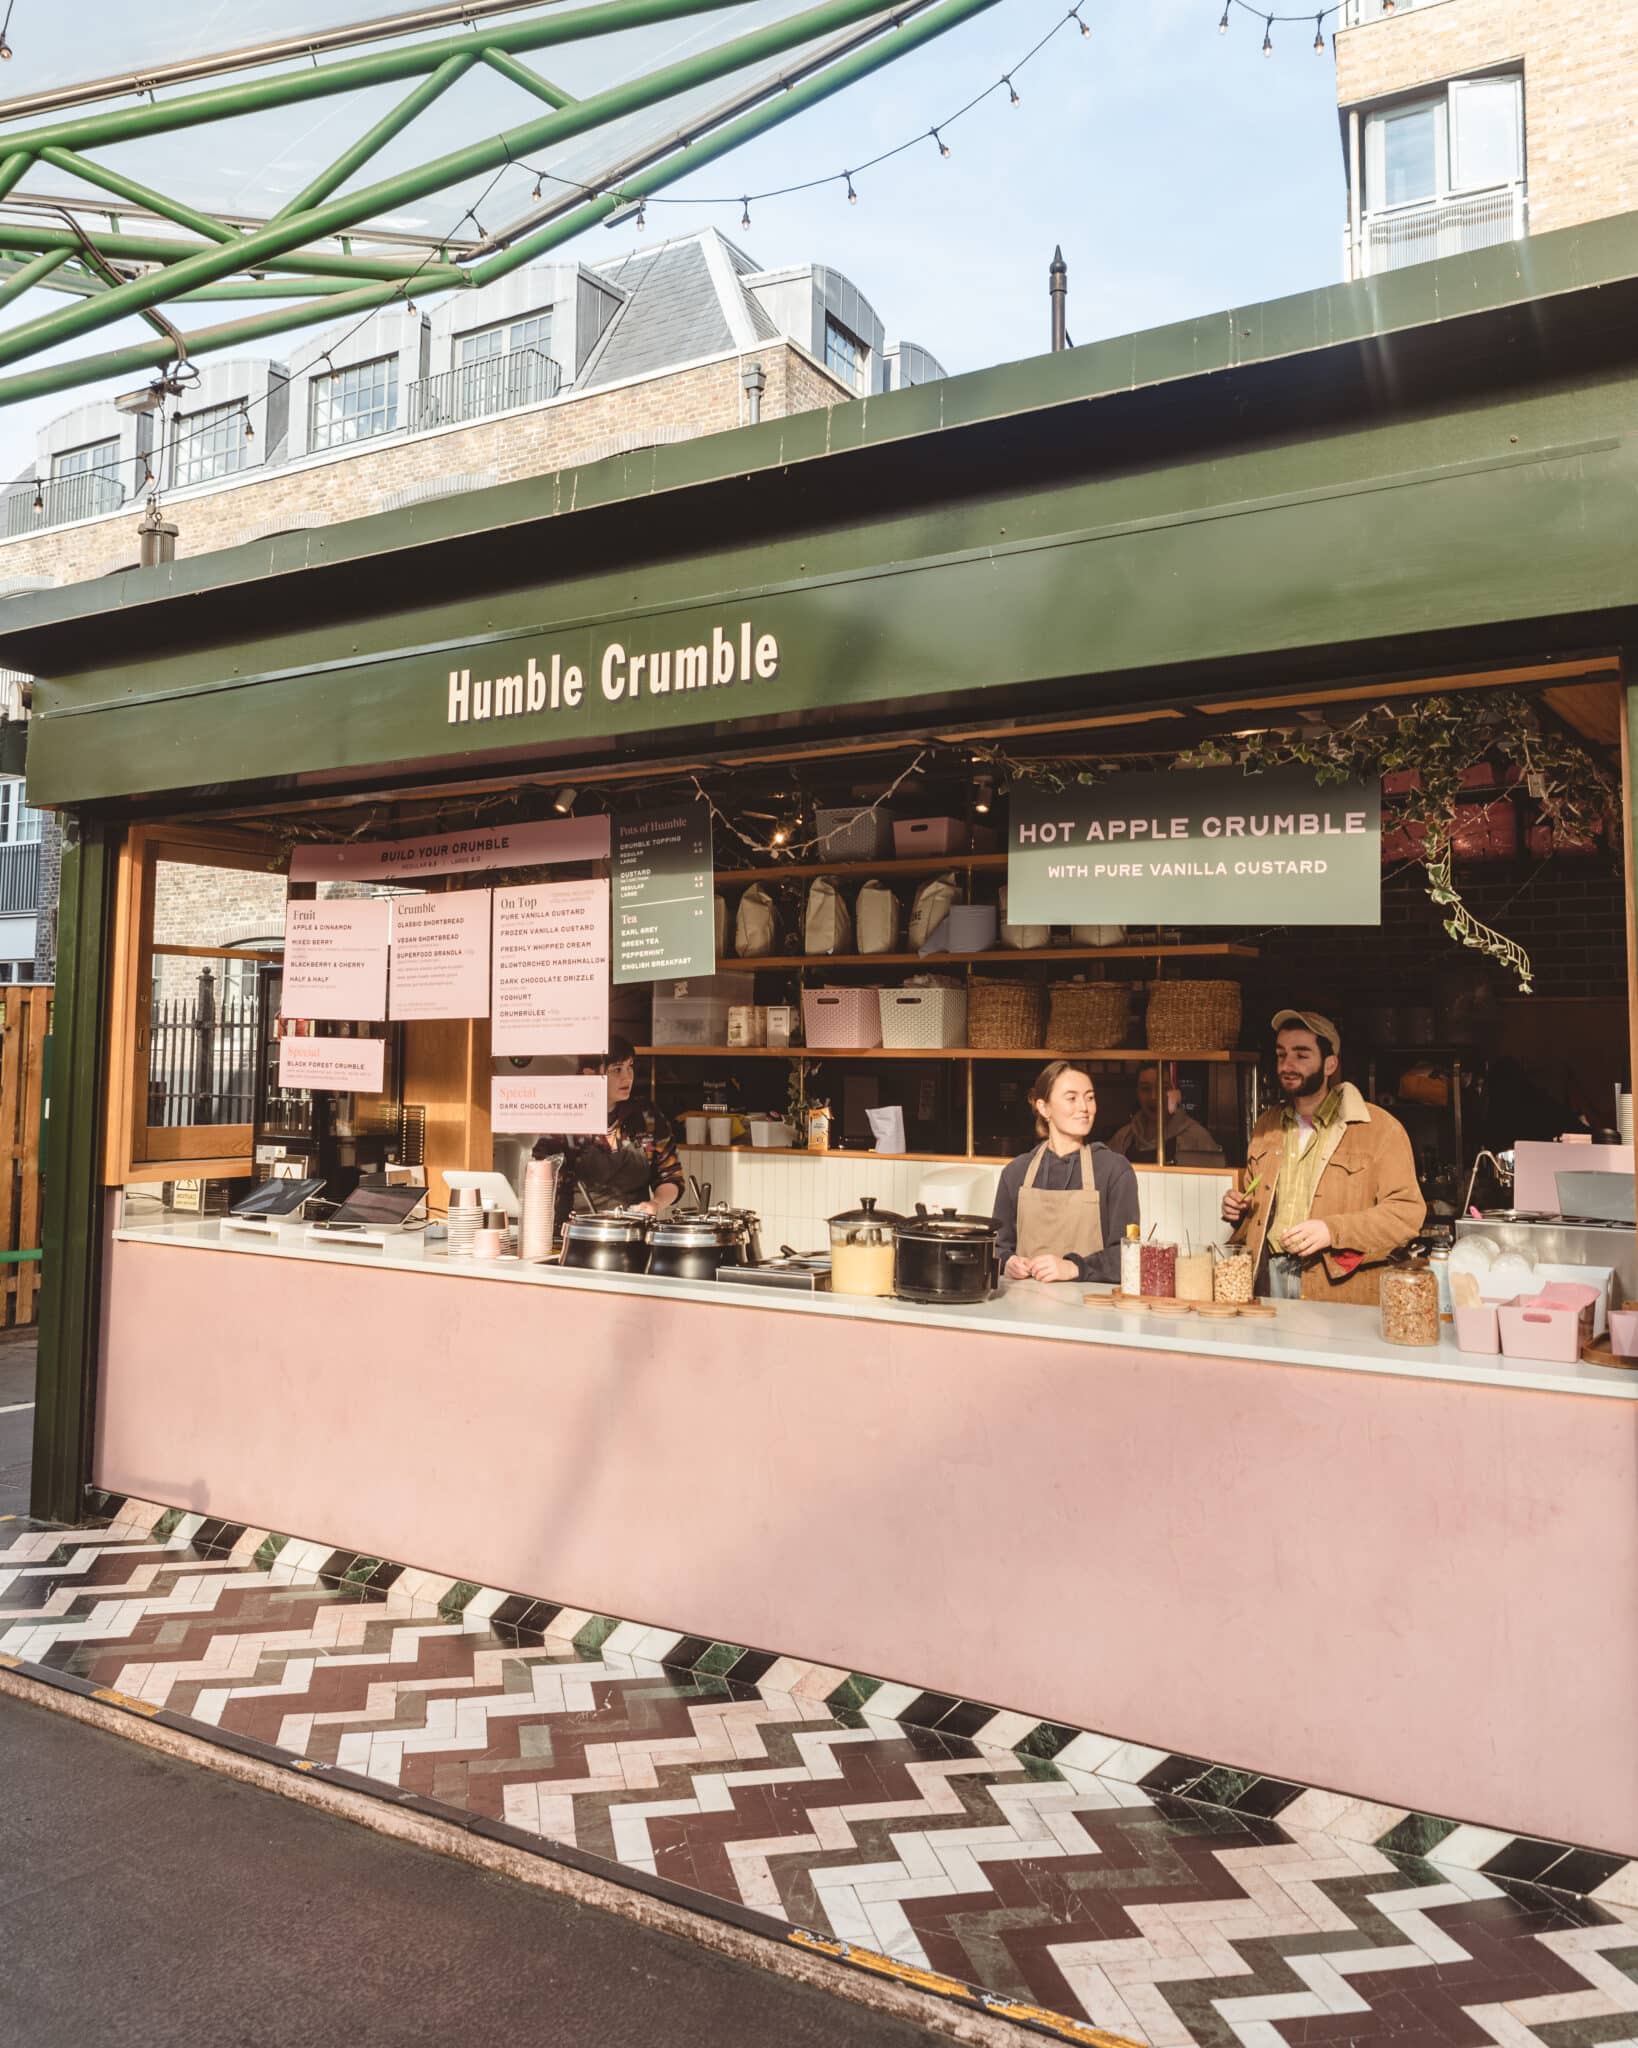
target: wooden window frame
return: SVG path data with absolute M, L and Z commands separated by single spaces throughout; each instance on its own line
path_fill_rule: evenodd
M 280 955 L 245 949 L 153 944 L 155 877 L 160 862 L 261 872 L 277 871 L 279 850 L 274 841 L 227 828 L 130 826 L 119 849 L 109 989 L 109 1065 L 104 1177 L 109 1186 L 174 1179 L 248 1177 L 254 1160 L 252 1124 L 158 1127 L 147 1124 L 153 966 L 155 954 L 228 959 L 277 959 Z

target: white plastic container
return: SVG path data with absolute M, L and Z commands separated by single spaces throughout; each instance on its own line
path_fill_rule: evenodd
M 963 989 L 932 988 L 928 989 L 883 989 L 879 991 L 880 1043 L 884 1046 L 903 1049 L 959 1047 L 965 1044 L 967 1021 L 967 992 Z
M 709 1142 L 709 1119 L 703 1114 L 685 1114 L 683 1120 L 685 1144 L 692 1147 L 703 1147 Z
M 809 1049 L 868 1049 L 883 1045 L 879 991 L 876 987 L 860 988 L 828 987 L 803 991 L 804 1034 Z
M 754 1118 L 749 1121 L 748 1128 L 753 1149 L 786 1149 L 792 1145 L 794 1136 L 790 1126 L 779 1120 L 770 1118 Z
M 713 1147 L 725 1148 L 731 1145 L 733 1120 L 731 1115 L 713 1115 L 707 1119 L 708 1129 L 708 1143 Z

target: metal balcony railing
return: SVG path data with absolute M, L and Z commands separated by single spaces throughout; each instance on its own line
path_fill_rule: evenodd
M 1454 193 L 1437 199 L 1364 213 L 1358 247 L 1349 251 L 1349 277 L 1355 280 L 1398 268 L 1523 239 L 1527 232 L 1527 194 L 1523 180 L 1475 192 Z
M 557 396 L 562 384 L 561 365 L 537 349 L 527 348 L 465 365 L 409 386 L 407 428 L 412 433 L 467 421 Z
M 117 511 L 126 501 L 126 489 L 119 479 L 104 471 L 90 471 L 42 482 L 33 489 L 26 487 L 11 494 L 7 500 L 7 535 L 20 535 L 57 525 Z
M 36 913 L 40 907 L 40 844 L 36 842 L 0 844 L 0 915 L 26 915 Z

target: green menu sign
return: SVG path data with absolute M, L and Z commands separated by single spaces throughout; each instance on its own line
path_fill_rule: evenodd
M 1015 923 L 1379 925 L 1380 921 L 1380 783 L 1323 786 L 1302 769 L 1249 776 L 1234 768 L 1120 776 L 1055 792 L 1033 784 L 1014 784 L 1009 800 L 1008 919 Z
M 709 806 L 698 802 L 679 804 L 667 810 L 617 815 L 613 822 L 612 866 L 613 900 L 613 983 L 622 984 L 677 977 L 709 976 L 716 972 L 712 853 Z

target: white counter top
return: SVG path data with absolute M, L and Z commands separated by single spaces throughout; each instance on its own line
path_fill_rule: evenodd
M 269 1238 L 223 1232 L 220 1221 L 170 1217 L 115 1229 L 115 1242 L 409 1272 L 465 1282 L 560 1287 L 701 1302 L 728 1309 L 754 1309 L 1064 1342 L 1408 1377 L 1545 1392 L 1638 1401 L 1638 1371 L 1480 1356 L 1459 1351 L 1448 1329 L 1437 1348 L 1411 1349 L 1381 1339 L 1376 1309 L 1331 1304 L 1279 1303 L 1273 1320 L 1202 1320 L 1192 1316 L 1167 1317 L 1097 1305 L 1084 1283 L 1011 1283 L 986 1303 L 935 1307 L 901 1301 L 593 1272 L 505 1260 L 453 1259 L 414 1230 L 399 1233 L 383 1247 L 308 1240 L 303 1224 L 284 1224 Z

